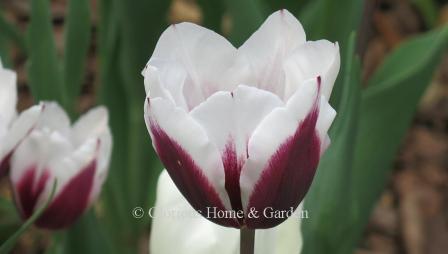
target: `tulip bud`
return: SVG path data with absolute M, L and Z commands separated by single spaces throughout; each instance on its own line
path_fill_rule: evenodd
M 24 219 L 28 218 L 42 205 L 47 201 L 51 193 L 54 180 L 57 179 L 57 187 L 53 198 L 46 209 L 35 223 L 39 227 L 51 229 L 61 229 L 70 225 L 95 201 L 99 194 L 103 183 L 107 175 L 112 143 L 110 131 L 108 125 L 108 111 L 103 107 L 97 107 L 84 114 L 71 128 L 69 119 L 63 109 L 56 103 L 45 102 L 29 110 L 40 112 L 28 133 L 19 144 L 12 154 L 10 162 L 10 177 L 17 207 Z M 22 122 L 28 123 L 28 118 L 22 116 Z
M 340 61 L 338 44 L 324 40 L 307 42 L 302 25 L 285 9 L 271 15 L 264 23 L 238 50 L 221 36 L 202 27 L 189 23 L 183 23 L 171 26 L 161 35 L 154 52 L 143 72 L 147 94 L 145 105 L 145 121 L 155 149 L 173 181 L 192 207 L 203 215 L 212 207 L 217 214 L 243 214 L 243 216 L 214 216 L 206 218 L 220 225 L 238 228 L 246 227 L 252 229 L 275 227 L 287 219 L 289 212 L 296 209 L 311 185 L 320 157 L 329 144 L 328 130 L 336 114 L 328 102 L 339 68 Z M 287 216 L 263 216 L 265 209 Z

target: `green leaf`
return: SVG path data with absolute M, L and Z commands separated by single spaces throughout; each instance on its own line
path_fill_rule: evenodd
M 155 200 L 148 200 L 151 193 L 155 191 L 155 187 L 159 173 L 161 169 L 152 167 L 154 163 L 158 160 L 152 148 L 151 142 L 144 122 L 143 111 L 143 106 L 145 95 L 143 80 L 141 72 L 152 53 L 155 47 L 157 41 L 163 31 L 167 27 L 166 20 L 166 16 L 170 5 L 170 1 L 142 0 L 136 0 L 132 1 L 115 1 L 119 20 L 121 45 L 120 56 L 120 73 L 123 79 L 127 98 L 128 107 L 128 111 L 126 115 L 127 131 L 127 139 L 128 145 L 125 149 L 129 157 L 127 161 L 126 170 L 127 200 L 130 208 L 144 204 L 151 205 Z M 139 230 L 146 225 L 145 224 L 134 221 L 129 222 Z M 141 29 L 144 23 L 144 30 Z
M 303 221 L 303 225 L 304 247 L 302 253 L 310 253 L 314 254 L 323 253 L 347 253 L 347 247 L 349 250 L 351 242 L 347 240 L 347 234 L 351 230 L 350 217 L 350 206 L 351 202 L 350 193 L 350 184 L 353 165 L 354 148 L 353 143 L 355 142 L 359 112 L 360 88 L 361 88 L 359 59 L 354 56 L 355 44 L 356 35 L 353 32 L 350 37 L 346 57 L 344 58 L 345 72 L 341 74 L 341 79 L 343 83 L 342 98 L 337 116 L 329 133 L 332 140 L 331 144 L 321 160 L 312 185 L 305 202 L 305 209 L 311 214 L 310 218 Z M 348 218 L 343 220 L 339 218 Z
M 143 112 L 143 106 L 145 95 L 143 80 L 141 72 L 150 56 L 160 35 L 167 26 L 166 16 L 170 1 L 121 1 L 101 0 L 101 15 L 99 43 L 100 57 L 100 100 L 110 109 L 110 122 L 114 138 L 114 148 L 109 176 L 104 191 L 105 216 L 109 227 L 112 232 L 116 246 L 124 246 L 129 253 L 137 253 L 138 243 L 143 230 L 147 230 L 149 219 L 144 221 L 134 219 L 131 214 L 132 209 L 137 206 L 151 206 L 154 201 L 154 197 L 157 179 L 162 168 L 156 164 L 158 160 L 152 148 L 150 138 L 145 127 Z
M 404 43 L 384 60 L 383 64 L 374 75 L 362 96 L 361 110 L 359 128 L 355 145 L 356 149 L 354 162 L 353 181 L 353 191 L 356 204 L 356 209 L 359 214 L 359 221 L 355 224 L 353 229 L 358 231 L 358 236 L 366 224 L 372 209 L 383 189 L 391 172 L 392 163 L 401 142 L 410 124 L 418 102 L 433 77 L 433 73 L 440 61 L 444 51 L 448 46 L 448 26 L 419 36 Z
M 324 38 L 331 41 L 337 41 L 343 45 L 347 43 L 347 40 L 351 32 L 357 29 L 359 24 L 362 12 L 363 0 L 341 0 L 337 1 L 331 0 L 319 0 L 315 1 L 309 1 L 308 5 L 302 11 L 299 15 L 299 17 L 307 33 L 307 40 L 318 40 Z
M 5 37 L 0 34 L 0 59 L 2 66 L 7 67 L 11 67 L 12 63 L 11 64 L 10 53 L 10 49 L 8 41 Z
M 67 254 L 76 254 L 80 253 L 87 254 L 103 254 L 116 253 L 116 250 L 111 248 L 110 243 L 106 237 L 102 227 L 92 210 L 90 210 L 79 219 L 65 234 L 63 242 L 64 244 L 62 253 Z
M 85 71 L 87 53 L 89 48 L 91 32 L 89 2 L 91 2 L 87 0 L 68 1 L 68 12 L 65 37 L 64 73 L 64 82 L 67 92 L 70 107 L 70 111 L 76 107 L 77 99 L 80 93 L 85 76 L 86 70 Z
M 25 39 L 22 33 L 17 27 L 5 20 L 5 19 L 1 13 L 0 15 L 0 27 L 1 35 L 5 40 L 9 42 L 13 42 L 23 53 L 27 53 Z
M 418 8 L 425 22 L 428 27 L 432 27 L 436 24 L 438 16 L 439 16 L 437 3 L 436 3 L 432 0 L 412 0 L 411 2 Z
M 304 6 L 309 2 L 311 1 L 307 0 L 285 0 L 281 1 L 275 0 L 264 0 L 269 7 L 270 11 L 275 11 L 283 9 L 286 9 L 292 13 L 296 15 L 297 15 Z
M 222 0 L 198 0 L 197 2 L 199 5 L 201 9 L 203 16 L 203 20 L 202 25 L 218 33 L 222 34 L 222 21 L 225 9 L 225 7 Z
M 0 197 L 0 242 L 2 242 L 6 241 L 9 237 L 11 235 L 21 227 L 19 226 L 23 223 L 18 215 L 17 210 L 12 201 L 4 198 Z
M 38 208 L 34 214 L 29 218 L 28 218 L 22 226 L 5 242 L 0 246 L 0 254 L 5 254 L 10 253 L 16 243 L 21 235 L 38 219 L 48 206 L 52 200 L 55 193 L 56 188 L 57 184 L 57 180 L 55 180 L 53 184 L 51 193 L 48 199 L 45 203 L 45 204 Z
M 128 133 L 127 115 L 128 109 L 126 93 L 124 86 L 124 82 L 120 70 L 120 64 L 121 60 L 119 54 L 120 49 L 119 32 L 116 9 L 112 0 L 102 0 L 100 3 L 100 16 L 101 20 L 98 27 L 99 31 L 99 59 L 100 87 L 98 93 L 98 101 L 107 106 L 109 113 L 109 124 L 114 137 L 114 143 L 108 177 L 103 190 L 103 197 L 105 198 L 106 212 L 106 217 L 109 217 L 114 225 L 114 229 L 117 235 L 121 235 L 129 225 L 125 220 L 129 217 L 128 211 L 130 206 L 127 202 L 127 185 L 126 178 L 127 171 L 122 169 L 126 168 L 128 160 L 128 155 L 127 151 L 128 143 Z
M 266 16 L 263 11 L 263 8 L 259 0 L 224 0 L 226 5 L 227 10 L 230 15 L 232 24 L 231 28 L 231 32 L 229 36 L 232 43 L 238 48 L 244 41 L 248 39 L 251 34 L 254 33 L 263 22 Z
M 53 34 L 53 30 L 51 20 L 49 0 L 31 0 L 31 18 L 28 30 L 27 42 L 29 51 L 28 72 L 31 92 L 36 101 L 47 100 L 56 100 L 67 108 L 66 92 L 63 85 L 62 72 L 57 56 Z

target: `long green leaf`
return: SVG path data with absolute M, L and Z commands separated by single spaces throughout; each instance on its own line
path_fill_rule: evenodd
M 359 220 L 355 225 L 353 229 L 358 231 L 358 236 L 366 224 L 372 209 L 383 189 L 390 174 L 393 160 L 406 131 L 410 124 L 418 102 L 431 80 L 434 71 L 442 56 L 443 51 L 448 48 L 448 26 L 414 38 L 404 43 L 387 58 L 375 74 L 369 83 L 369 88 L 363 93 L 362 98 L 359 130 L 356 141 L 356 147 L 353 176 L 353 192 L 355 196 L 356 208 L 359 213 Z
M 247 40 L 252 33 L 257 30 L 264 20 L 265 16 L 264 9 L 259 0 L 224 0 L 226 5 L 227 10 L 230 15 L 232 23 L 231 29 L 230 40 L 236 47 L 240 46 L 245 40 Z
M 128 155 L 127 151 L 128 141 L 128 130 L 127 117 L 128 107 L 126 93 L 124 87 L 124 82 L 120 70 L 120 61 L 119 50 L 121 49 L 119 43 L 119 29 L 116 9 L 112 0 L 104 0 L 100 2 L 100 15 L 101 21 L 99 25 L 99 38 L 100 88 L 98 94 L 98 100 L 103 104 L 107 106 L 110 112 L 110 124 L 114 139 L 114 143 L 108 178 L 103 191 L 107 208 L 106 212 L 106 216 L 111 218 L 111 222 L 116 226 L 123 230 L 115 232 L 120 235 L 125 231 L 127 224 L 126 219 L 128 215 L 129 205 L 126 201 L 127 182 L 125 181 L 127 172 L 125 169 L 128 161 Z
M 351 226 L 350 210 L 351 203 L 350 192 L 350 185 L 352 170 L 352 164 L 354 152 L 353 142 L 355 142 L 357 127 L 361 84 L 360 77 L 360 66 L 359 59 L 354 56 L 355 44 L 356 35 L 353 32 L 349 41 L 348 50 L 343 62 L 346 67 L 345 72 L 341 74 L 343 85 L 342 98 L 338 114 L 329 133 L 332 139 L 332 143 L 322 158 L 314 180 L 305 202 L 305 208 L 312 216 L 303 222 L 304 248 L 302 253 L 310 253 L 314 254 L 325 253 L 347 253 L 347 248 L 350 248 L 351 241 L 347 241 Z M 348 218 L 343 220 L 339 218 Z
M 419 9 L 422 16 L 425 22 L 428 27 L 432 27 L 436 24 L 438 16 L 438 8 L 437 3 L 433 0 L 412 0 L 411 2 Z
M 310 0 L 285 0 L 281 1 L 275 0 L 264 0 L 270 9 L 272 11 L 276 11 L 282 9 L 286 9 L 292 13 L 296 15 L 301 11 L 304 6 L 310 2 Z
M 85 78 L 85 72 L 86 58 L 89 47 L 91 33 L 89 1 L 87 0 L 68 1 L 68 12 L 65 39 L 64 70 L 64 84 L 67 90 L 68 101 L 71 110 L 76 107 L 77 99 L 80 93 L 83 82 Z
M 65 238 L 63 242 L 63 249 L 62 253 L 67 254 L 76 254 L 80 253 L 87 254 L 109 254 L 117 253 L 117 250 L 112 248 L 109 241 L 105 236 L 103 229 L 92 210 L 90 210 L 79 219 L 66 233 Z
M 57 184 L 57 180 L 55 180 L 52 187 L 52 190 L 48 199 L 44 204 L 35 211 L 31 217 L 27 219 L 23 225 L 5 242 L 0 246 L 0 254 L 5 254 L 10 253 L 16 243 L 22 234 L 38 219 L 48 206 L 52 200 L 56 189 Z
M 25 39 L 23 33 L 15 26 L 9 22 L 5 20 L 2 13 L 0 15 L 0 26 L 1 36 L 5 38 L 8 42 L 13 42 L 23 53 L 27 53 Z
M 166 20 L 166 15 L 171 1 L 141 0 L 135 0 L 133 1 L 116 1 L 119 19 L 121 44 L 122 49 L 120 52 L 120 70 L 125 85 L 126 99 L 129 106 L 127 114 L 128 133 L 127 134 L 128 146 L 126 147 L 128 155 L 128 165 L 126 166 L 127 176 L 127 189 L 129 208 L 145 204 L 149 205 L 155 201 L 149 199 L 149 195 L 154 193 L 158 175 L 161 169 L 153 168 L 153 164 L 157 159 L 151 145 L 144 121 L 143 112 L 143 105 L 145 94 L 141 72 L 150 56 L 162 31 L 167 27 Z M 144 227 L 145 225 L 134 220 L 129 223 L 138 228 Z M 142 24 L 144 24 L 144 30 L 140 29 Z
M 341 56 L 346 56 L 346 45 L 349 45 L 347 40 L 351 31 L 356 31 L 360 24 L 362 11 L 363 13 L 364 0 L 340 0 L 336 1 L 332 0 L 316 0 L 314 1 L 309 1 L 307 5 L 303 8 L 299 14 L 299 18 L 303 25 L 307 34 L 307 40 L 313 40 L 326 39 L 334 42 L 338 42 L 340 47 Z M 336 81 L 333 91 L 331 101 L 336 109 L 340 103 L 343 82 L 340 76 Z M 341 67 L 341 72 L 345 72 L 343 64 Z
M 29 52 L 28 72 L 31 92 L 35 100 L 56 100 L 67 108 L 66 92 L 63 85 L 62 72 L 58 59 L 53 34 L 53 30 L 51 20 L 49 0 L 31 0 L 31 20 L 29 25 L 27 41 Z
M 12 63 L 11 65 L 10 53 L 10 49 L 8 41 L 5 37 L 0 34 L 0 60 L 3 66 L 6 67 L 11 67 Z
M 22 222 L 19 216 L 18 215 L 17 210 L 12 201 L 5 198 L 0 197 L 0 242 L 5 242 L 10 236 L 11 235 L 19 229 Z
M 201 9 L 203 16 L 203 20 L 202 25 L 218 33 L 222 34 L 222 21 L 225 9 L 225 7 L 222 0 L 199 0 L 197 1 Z

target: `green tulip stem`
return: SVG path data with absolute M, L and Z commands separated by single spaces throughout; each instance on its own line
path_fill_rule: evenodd
M 240 254 L 254 254 L 255 231 L 254 229 L 242 228 L 240 230 Z

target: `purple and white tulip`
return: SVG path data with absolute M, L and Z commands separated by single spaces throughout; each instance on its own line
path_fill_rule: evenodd
M 299 21 L 285 9 L 271 15 L 264 23 L 238 50 L 221 36 L 196 24 L 184 23 L 170 26 L 161 36 L 153 54 L 143 72 L 147 97 L 145 103 L 145 120 L 155 149 L 173 181 L 194 209 L 205 215 L 209 206 L 221 211 L 244 212 L 244 218 L 207 218 L 216 223 L 225 226 L 238 228 L 245 227 L 253 229 L 275 227 L 287 218 L 267 218 L 261 214 L 266 207 L 281 212 L 297 208 L 311 185 L 320 157 L 329 144 L 328 130 L 336 114 L 328 102 L 339 69 L 340 61 L 338 44 L 324 40 L 306 41 L 305 33 Z M 262 215 L 258 217 L 248 216 L 251 210 Z
M 69 226 L 82 214 L 99 195 L 102 185 L 107 175 L 111 151 L 112 141 L 108 123 L 108 111 L 103 107 L 97 107 L 84 114 L 71 128 L 69 119 L 65 112 L 58 104 L 50 102 L 44 102 L 27 110 L 20 115 L 14 124 L 19 129 L 28 129 L 27 133 L 14 150 L 10 159 L 10 178 L 16 203 L 21 215 L 25 219 L 31 216 L 35 210 L 45 203 L 50 196 L 54 180 L 57 179 L 57 187 L 53 199 L 47 208 L 35 223 L 39 227 L 51 229 L 60 229 Z
M 3 68 L 1 61 L 0 62 L 0 177 L 5 175 L 7 172 L 9 161 L 8 159 L 11 151 L 11 149 L 7 148 L 5 144 L 11 124 L 14 119 L 16 115 L 17 94 L 16 81 L 16 73 L 10 70 Z

